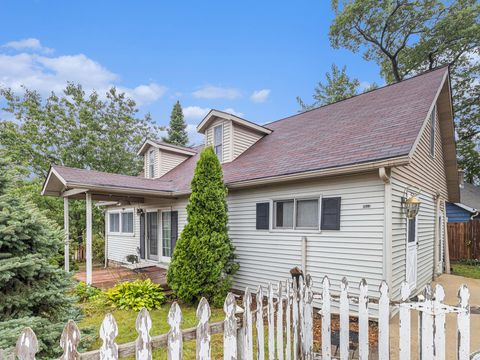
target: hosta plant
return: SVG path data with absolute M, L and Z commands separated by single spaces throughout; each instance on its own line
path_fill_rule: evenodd
M 105 292 L 105 296 L 108 302 L 113 306 L 119 309 L 129 309 L 137 311 L 144 307 L 150 310 L 158 308 L 166 301 L 163 290 L 160 285 L 153 283 L 150 279 L 140 280 L 141 279 L 130 282 L 126 282 L 118 284 Z

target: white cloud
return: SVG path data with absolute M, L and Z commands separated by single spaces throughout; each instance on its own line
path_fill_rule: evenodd
M 364 91 L 370 88 L 373 85 L 370 82 L 366 81 L 362 81 L 359 86 L 361 91 Z
M 18 51 L 19 50 L 30 50 L 45 53 L 49 53 L 53 52 L 53 49 L 46 47 L 44 47 L 38 39 L 34 38 L 26 38 L 28 39 L 23 39 L 16 41 L 11 41 L 1 46 L 5 48 L 10 48 Z
M 270 94 L 271 90 L 269 89 L 263 89 L 259 90 L 255 90 L 250 97 L 251 100 L 256 103 L 261 103 L 265 102 Z
M 241 96 L 241 92 L 235 88 L 227 88 L 215 86 L 208 85 L 193 92 L 193 96 L 197 98 L 216 99 L 220 98 L 231 99 L 239 98 Z
M 126 93 L 140 105 L 156 101 L 164 95 L 167 89 L 166 87 L 156 83 L 142 84 L 132 88 L 122 86 L 119 82 L 119 77 L 99 63 L 89 58 L 85 54 L 54 56 L 46 56 L 42 54 L 21 52 L 17 54 L 10 54 L 0 53 L 0 86 L 10 87 L 17 92 L 21 91 L 22 85 L 30 89 L 36 90 L 45 96 L 53 91 L 57 93 L 61 92 L 69 81 L 81 84 L 86 92 L 95 90 L 102 96 L 110 87 L 115 86 L 121 91 Z
M 190 120 L 199 120 L 204 118 L 210 110 L 210 108 L 204 108 L 197 106 L 188 106 L 183 109 L 183 112 L 185 119 Z
M 204 135 L 197 132 L 197 125 L 195 124 L 187 124 L 186 132 L 188 133 L 189 141 L 192 145 L 199 145 L 203 143 L 204 141 Z
M 238 112 L 232 108 L 224 108 L 226 109 L 222 110 L 223 111 L 234 115 L 239 117 L 243 117 L 244 115 L 243 113 L 239 112 Z

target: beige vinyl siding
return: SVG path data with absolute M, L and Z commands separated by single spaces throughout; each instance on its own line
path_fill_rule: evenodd
M 186 222 L 187 216 L 186 209 L 187 199 L 183 198 L 175 201 L 150 199 L 144 204 L 135 204 L 134 206 L 126 207 L 109 207 L 106 213 L 107 229 L 109 216 L 108 215 L 110 211 L 117 211 L 123 209 L 134 209 L 134 235 L 112 234 L 107 233 L 108 251 L 108 259 L 113 260 L 117 262 L 126 263 L 126 256 L 132 254 L 137 254 L 137 249 L 140 245 L 140 217 L 137 213 L 137 209 L 141 208 L 145 210 L 155 209 L 168 211 L 169 210 L 173 210 L 178 211 L 178 230 L 180 235 Z M 161 222 L 159 222 L 159 249 L 161 249 Z
M 221 161 L 225 163 L 233 160 L 232 153 L 233 155 L 232 131 L 233 127 L 232 121 L 228 120 L 218 119 L 213 121 L 206 131 L 205 134 L 205 142 L 206 146 L 213 146 L 214 138 L 214 129 L 216 126 L 223 125 L 223 132 L 222 153 L 223 159 Z
M 177 166 L 188 158 L 188 156 L 170 152 L 161 150 L 160 153 L 159 172 L 159 176 L 162 176 Z
M 435 122 L 436 126 L 435 137 L 435 157 L 431 158 L 430 151 L 431 121 L 429 117 L 424 128 L 416 149 L 412 156 L 410 165 L 392 169 L 391 177 L 392 185 L 392 291 L 395 297 L 399 297 L 401 284 L 405 280 L 406 274 L 406 218 L 404 214 L 401 199 L 407 186 L 412 191 L 421 191 L 419 198 L 421 202 L 418 220 L 418 243 L 419 241 L 417 264 L 417 292 L 421 291 L 426 284 L 431 282 L 434 270 L 434 253 L 439 250 L 434 248 L 437 225 L 436 219 L 438 215 L 436 207 L 436 193 L 440 194 L 442 205 L 440 211 L 445 220 L 445 208 L 443 204 L 448 195 L 443 152 L 438 115 Z M 439 240 L 443 245 L 445 234 L 441 230 Z
M 233 124 L 233 135 L 234 139 L 233 144 L 233 160 L 239 156 L 250 147 L 254 144 L 260 139 L 261 139 L 263 135 L 258 133 L 239 125 Z
M 342 276 L 348 277 L 353 292 L 355 292 L 362 277 L 366 279 L 374 296 L 383 278 L 383 233 L 384 211 L 384 186 L 375 172 L 367 175 L 350 176 L 285 185 L 280 185 L 237 191 L 231 190 L 228 198 L 229 214 L 229 233 L 235 246 L 240 268 L 234 279 L 234 288 L 243 289 L 247 286 L 254 289 L 258 286 L 288 278 L 290 268 L 301 265 L 301 236 L 307 236 L 307 272 L 313 275 L 315 289 L 320 290 L 321 279 L 327 274 L 330 278 L 334 289 L 338 290 Z M 298 231 L 289 230 L 281 231 L 256 230 L 256 203 L 281 198 L 287 199 L 293 197 L 301 198 L 310 196 L 341 197 L 341 230 L 324 230 L 320 232 Z
M 438 114 L 436 114 L 435 147 L 435 157 L 431 158 L 430 151 L 431 121 L 429 117 L 411 160 L 411 165 L 395 168 L 392 175 L 397 179 L 407 184 L 418 187 L 434 196 L 437 192 L 447 201 L 448 195 L 445 167 L 444 154 L 442 144 L 441 133 Z

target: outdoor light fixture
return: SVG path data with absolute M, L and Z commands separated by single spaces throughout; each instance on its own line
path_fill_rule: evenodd
M 417 197 L 420 192 L 419 190 L 416 194 L 408 194 L 408 187 L 405 191 L 404 197 L 402 198 L 402 202 L 404 210 L 405 213 L 408 219 L 414 219 L 417 215 L 418 214 L 421 202 L 419 201 Z

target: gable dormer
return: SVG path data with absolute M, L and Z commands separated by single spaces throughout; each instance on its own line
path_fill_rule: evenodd
M 203 120 L 197 127 L 198 132 L 205 135 L 205 146 L 212 146 L 221 163 L 231 162 L 264 136 L 270 134 L 272 130 L 262 126 L 253 123 L 232 114 L 216 110 L 211 110 Z
M 154 141 L 150 140 L 146 140 L 138 152 L 138 155 L 144 157 L 144 177 L 156 179 L 162 176 L 177 166 L 190 157 L 196 154 L 196 152 L 190 148 L 173 145 L 167 143 Z

